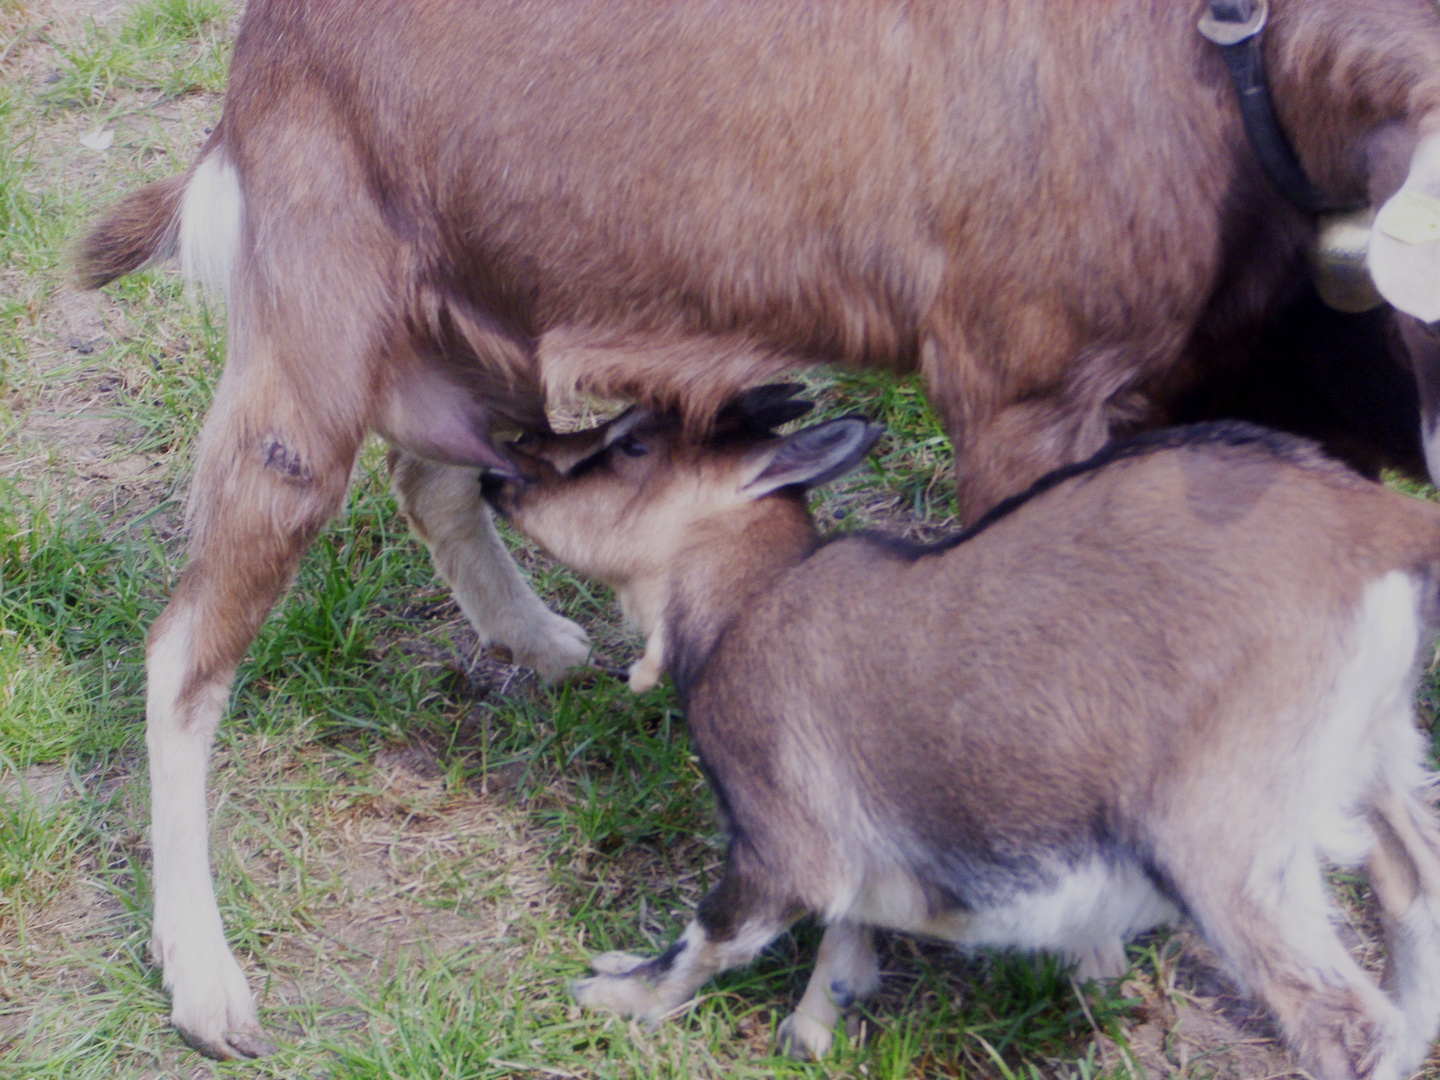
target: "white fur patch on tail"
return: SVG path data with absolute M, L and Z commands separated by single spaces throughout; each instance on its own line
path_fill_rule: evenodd
M 180 258 L 182 273 L 188 281 L 198 284 L 207 294 L 228 300 L 235 261 L 239 249 L 243 201 L 237 173 L 221 150 L 201 160 L 194 169 L 184 195 L 180 219 Z

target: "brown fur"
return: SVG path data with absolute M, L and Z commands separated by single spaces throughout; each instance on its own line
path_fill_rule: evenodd
M 821 359 L 923 371 L 961 453 L 962 497 L 973 514 L 1051 467 L 1092 453 L 1115 428 L 1156 419 L 1153 394 L 1230 351 L 1244 352 L 1296 270 L 1307 226 L 1272 193 L 1242 135 L 1220 59 L 1193 29 L 1197 5 L 751 3 L 726 9 L 612 3 L 602 15 L 539 2 L 471 8 L 446 4 L 270 3 L 251 5 L 238 40 L 226 119 L 208 148 L 236 164 L 247 202 L 246 241 L 261 280 L 279 282 L 319 261 L 334 266 L 332 302 L 350 310 L 400 372 L 399 327 L 435 340 L 435 312 L 463 329 L 440 353 L 467 355 L 486 409 L 507 413 L 504 387 L 528 395 L 578 390 L 676 405 L 702 423 L 733 390 L 798 361 Z M 1423 0 L 1326 1 L 1273 4 L 1269 52 L 1280 115 L 1316 184 L 1340 200 L 1366 192 L 1377 134 L 1398 125 L 1415 134 L 1439 122 L 1440 16 Z M 82 275 L 91 283 L 123 271 L 135 224 L 161 213 L 156 197 L 125 202 L 81 254 Z
M 173 255 L 176 247 L 179 209 L 189 174 L 180 174 L 154 183 L 126 197 L 105 216 L 103 228 L 91 229 L 78 247 L 76 257 L 78 283 L 84 288 L 97 288 L 150 262 Z

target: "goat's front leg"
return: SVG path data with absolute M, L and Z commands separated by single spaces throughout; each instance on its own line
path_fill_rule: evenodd
M 819 948 L 816 966 L 796 1011 L 781 1023 L 777 1035 L 780 1049 L 791 1056 L 819 1058 L 829 1052 L 833 1042 L 835 1027 L 846 1011 L 875 992 L 879 988 L 880 976 L 871 927 L 842 919 L 827 928 Z
M 535 670 L 547 681 L 558 681 L 568 670 L 585 664 L 591 651 L 587 633 L 574 622 L 550 611 L 534 593 L 501 540 L 481 496 L 477 469 L 437 464 L 397 449 L 389 454 L 393 486 L 400 508 L 415 532 L 427 545 L 435 568 L 450 587 L 460 607 L 484 644 L 496 641 L 510 648 L 517 663 Z
M 645 958 L 626 953 L 606 953 L 592 959 L 594 976 L 576 981 L 571 988 L 580 1005 L 633 1017 L 655 1026 L 672 1010 L 690 1000 L 706 981 L 725 970 L 747 964 L 804 912 L 798 904 L 779 902 L 763 880 L 746 874 L 737 866 L 733 851 L 721 881 L 702 901 L 695 917 L 678 940 L 658 957 Z

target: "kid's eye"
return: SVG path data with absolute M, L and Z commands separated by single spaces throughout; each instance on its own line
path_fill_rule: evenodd
M 626 435 L 616 443 L 615 447 L 628 456 L 633 457 L 644 456 L 648 451 L 647 447 L 635 435 Z

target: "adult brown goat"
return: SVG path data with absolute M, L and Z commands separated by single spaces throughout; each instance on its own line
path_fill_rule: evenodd
M 603 5 L 547 0 L 252 0 L 239 27 L 224 115 L 190 171 L 127 196 L 82 243 L 80 277 L 95 286 L 178 249 L 186 270 L 226 292 L 230 304 L 228 362 L 203 433 L 190 503 L 190 563 L 149 640 L 148 718 L 155 872 L 154 940 L 181 1033 L 215 1057 L 265 1050 L 249 989 L 225 942 L 208 870 L 203 773 L 234 670 L 311 540 L 340 503 L 359 444 L 373 430 L 393 443 L 398 500 L 481 633 L 549 676 L 586 658 L 585 633 L 539 604 L 502 548 L 474 488 L 475 466 L 504 469 L 492 432 L 545 426 L 545 394 L 569 387 L 676 406 L 704 418 L 734 389 L 815 359 L 922 373 L 957 447 L 962 504 L 972 514 L 1054 466 L 1088 456 L 1118 428 L 1150 424 L 1201 366 L 1244 354 L 1295 279 L 1315 224 L 1279 200 L 1247 142 L 1222 58 L 1195 32 L 1200 3 L 1123 0 L 611 0 Z M 1422 196 L 1440 183 L 1440 14 L 1431 0 L 1275 0 L 1266 47 L 1277 111 L 1313 184 L 1338 201 L 1381 201 L 1402 185 Z M 1370 264 L 1378 283 L 1413 313 L 1435 319 L 1435 245 L 1377 239 Z

